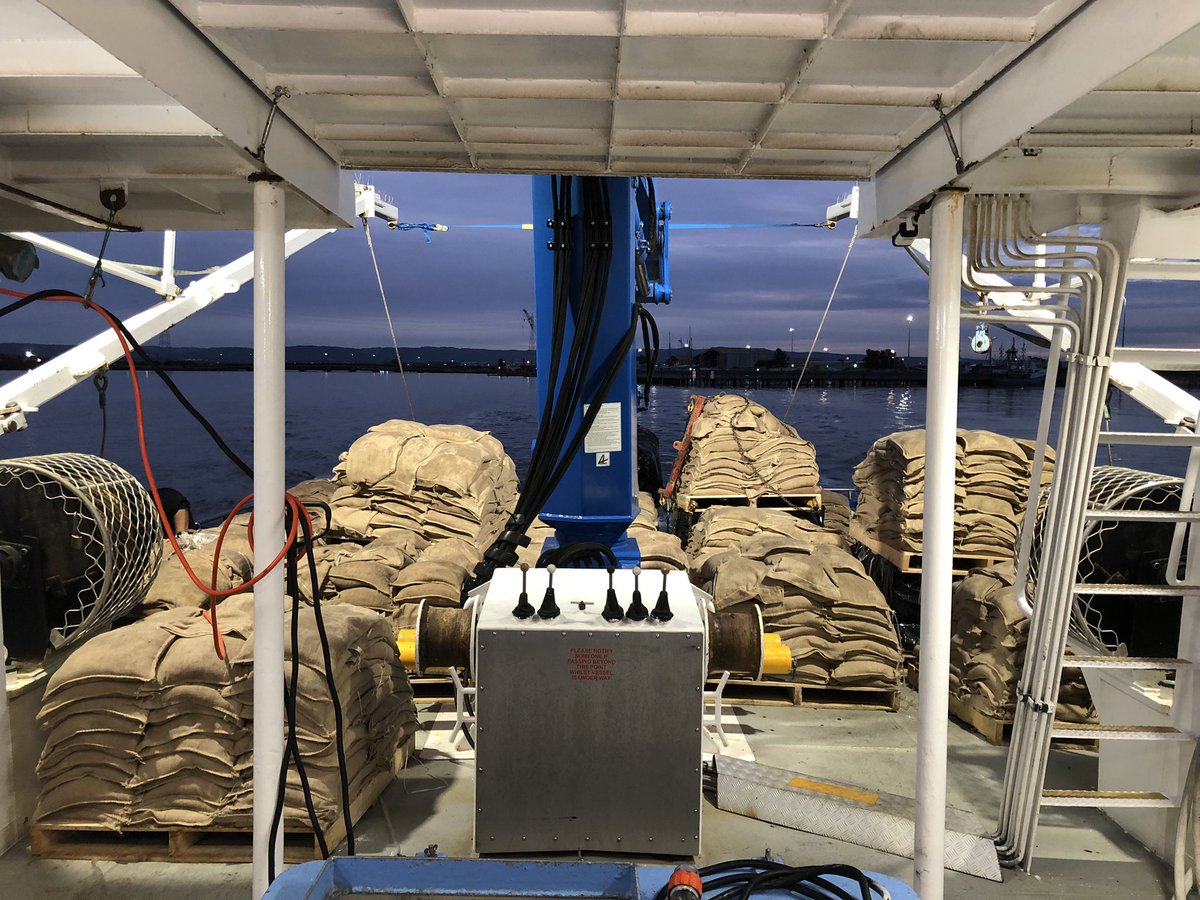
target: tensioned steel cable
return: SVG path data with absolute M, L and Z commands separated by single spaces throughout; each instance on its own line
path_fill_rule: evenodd
M 415 409 L 407 382 L 390 311 L 389 304 L 382 278 L 369 226 L 369 220 L 364 216 L 363 221 L 366 240 L 370 253 L 388 325 L 392 343 L 404 391 L 412 420 L 416 421 Z
M 857 239 L 858 227 L 857 222 L 853 231 L 842 263 L 829 298 L 811 343 L 800 374 L 792 388 L 782 421 L 787 422 L 797 391 L 801 384 L 806 371 L 837 292 L 853 248 Z

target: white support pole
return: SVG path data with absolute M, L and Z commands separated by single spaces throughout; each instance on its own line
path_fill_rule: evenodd
M 163 233 L 163 256 L 160 293 L 165 296 L 171 296 L 178 292 L 175 277 L 176 236 L 176 232 L 169 230 Z
M 278 553 L 284 543 L 284 409 L 285 343 L 284 320 L 284 189 L 281 182 L 264 177 L 254 182 L 254 246 L 253 449 L 255 509 L 254 534 L 254 569 L 261 572 Z M 282 833 L 272 848 L 270 838 L 284 746 L 284 572 L 281 565 L 257 583 L 254 590 L 253 773 L 253 897 L 257 900 L 268 888 L 268 859 L 274 857 L 276 873 L 282 869 Z
M 922 574 L 920 649 L 921 685 L 918 709 L 917 810 L 915 837 L 915 888 L 922 900 L 939 900 L 943 897 L 947 751 L 950 627 L 956 466 L 958 369 L 964 195 L 946 190 L 936 195 L 932 205 L 931 269 L 929 279 L 929 329 L 923 570 Z

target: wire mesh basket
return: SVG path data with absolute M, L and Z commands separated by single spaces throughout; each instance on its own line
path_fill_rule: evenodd
M 162 528 L 150 494 L 131 474 L 107 460 L 86 454 L 69 453 L 0 460 L 0 536 L 33 539 L 40 552 L 50 644 L 56 648 L 77 642 L 101 630 L 138 606 L 156 576 L 162 559 Z
M 1124 655 L 1170 657 L 1177 653 L 1181 604 L 1179 598 L 1078 594 L 1073 605 L 1071 635 L 1101 653 Z M 1089 519 L 1085 521 L 1076 582 L 1083 584 L 1166 584 L 1166 569 L 1175 523 L 1159 521 L 1142 522 Z M 1183 479 L 1121 467 L 1099 465 L 1094 469 L 1086 508 L 1094 510 L 1179 510 L 1182 493 Z M 1042 490 L 1025 591 L 1032 602 L 1038 580 L 1049 490 Z

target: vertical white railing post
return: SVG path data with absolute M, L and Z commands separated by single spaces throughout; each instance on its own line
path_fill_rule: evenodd
M 257 574 L 278 554 L 284 542 L 284 409 L 285 343 L 284 320 L 284 188 L 274 176 L 259 176 L 254 182 L 253 396 L 254 532 L 254 567 Z M 257 900 L 268 888 L 268 861 L 273 854 L 277 873 L 282 865 L 282 833 L 274 846 L 269 846 L 280 768 L 284 751 L 284 571 L 281 565 L 254 586 L 253 774 L 253 897 Z
M 176 232 L 166 230 L 163 234 L 163 256 L 161 280 L 161 292 L 164 297 L 170 297 L 177 293 L 177 285 L 175 277 L 176 237 Z
M 915 834 L 915 888 L 922 900 L 940 900 L 943 896 L 951 596 L 954 529 L 954 491 L 956 475 L 957 409 L 964 195 L 956 190 L 936 194 L 931 209 L 931 266 L 929 280 L 929 332 L 927 388 L 925 492 L 920 645 L 921 687 L 918 706 L 917 815 Z

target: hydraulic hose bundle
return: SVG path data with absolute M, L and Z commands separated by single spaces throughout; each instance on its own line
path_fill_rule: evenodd
M 148 451 L 140 385 L 133 356 L 134 351 L 156 372 L 188 412 L 199 422 L 225 455 L 249 478 L 253 471 L 227 444 L 202 414 L 190 403 L 165 371 L 150 357 L 117 316 L 94 301 L 69 291 L 47 290 L 25 295 L 0 287 L 0 293 L 19 298 L 0 309 L 0 319 L 36 301 L 75 302 L 98 313 L 117 336 L 131 376 L 139 447 L 149 489 L 168 539 L 186 574 L 211 599 L 206 615 L 212 626 L 214 646 L 220 659 L 228 658 L 219 628 L 217 606 L 223 598 L 250 589 L 285 559 L 287 584 L 293 599 L 291 680 L 285 691 L 285 707 L 288 735 L 281 767 L 271 839 L 274 846 L 282 819 L 288 760 L 294 759 L 307 811 L 323 858 L 330 854 L 316 815 L 307 775 L 298 747 L 296 735 L 296 710 L 299 660 L 298 627 L 300 602 L 297 578 L 297 564 L 301 546 L 307 558 L 312 587 L 314 617 L 320 640 L 324 675 L 335 716 L 335 739 L 348 855 L 354 855 L 353 821 L 350 812 L 349 773 L 343 738 L 342 710 L 335 681 L 329 639 L 322 616 L 313 545 L 315 539 L 309 510 L 295 496 L 285 493 L 285 544 L 268 566 L 244 583 L 224 590 L 216 590 L 221 545 L 237 513 L 254 499 L 250 494 L 234 507 L 223 522 L 214 548 L 211 581 L 206 584 L 192 569 L 175 538 L 174 531 L 159 494 Z M 253 547 L 253 515 L 247 529 Z M 274 881 L 274 860 L 271 856 L 269 878 Z M 321 505 L 329 522 L 332 514 L 326 504 Z
M 582 247 L 575 247 L 572 234 L 572 192 L 571 177 L 552 177 L 553 205 L 552 237 L 554 302 L 548 396 L 541 414 L 531 462 L 518 504 L 504 530 L 487 551 L 464 588 L 464 593 L 489 580 L 496 568 L 512 566 L 517 560 L 517 548 L 530 543 L 525 533 L 561 481 L 582 444 L 634 343 L 639 317 L 636 304 L 628 330 L 603 367 L 604 378 L 590 398 L 580 426 L 572 433 L 571 426 L 576 412 L 585 400 L 587 378 L 601 325 L 601 315 L 607 293 L 612 256 L 613 229 L 608 185 L 603 178 L 582 178 Z M 565 360 L 561 352 L 566 333 L 575 254 L 582 252 L 581 277 L 572 338 Z
M 752 894 L 762 891 L 784 891 L 803 898 L 849 900 L 890 900 L 890 894 L 886 889 L 857 868 L 842 864 L 815 865 L 795 867 L 767 858 L 730 860 L 704 867 L 691 874 L 691 890 L 676 890 L 678 880 L 673 876 L 657 893 L 654 900 L 683 900 L 693 893 L 717 900 L 747 900 Z M 829 880 L 831 875 L 854 885 L 856 890 L 848 890 Z M 701 883 L 699 888 L 694 887 L 697 874 Z

